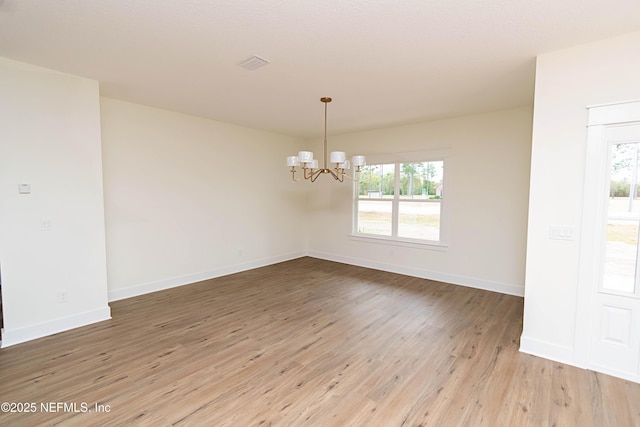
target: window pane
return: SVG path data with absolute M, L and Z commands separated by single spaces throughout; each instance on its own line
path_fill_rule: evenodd
M 359 183 L 359 197 L 382 198 L 392 198 L 394 193 L 394 179 L 395 164 L 374 164 L 364 166 L 360 174 Z
M 437 200 L 442 198 L 443 192 L 442 180 L 444 161 L 435 161 L 431 162 L 400 163 L 400 183 L 399 194 L 401 199 L 425 199 Z
M 362 233 L 381 235 L 391 236 L 392 228 L 392 205 L 391 201 L 376 201 L 358 200 L 358 207 L 357 232 Z
M 438 241 L 440 240 L 440 212 L 441 204 L 438 200 L 433 202 L 399 202 L 398 236 L 400 237 Z

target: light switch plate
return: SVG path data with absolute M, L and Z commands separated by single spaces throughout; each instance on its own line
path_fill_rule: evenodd
M 549 229 L 549 238 L 556 240 L 574 240 L 573 231 L 573 227 L 565 225 L 552 225 Z
M 31 192 L 31 188 L 30 184 L 26 183 L 20 183 L 18 186 L 19 193 L 22 194 L 30 194 Z
M 52 231 L 53 227 L 52 226 L 52 222 L 51 218 L 43 218 L 41 221 L 41 230 L 44 231 Z

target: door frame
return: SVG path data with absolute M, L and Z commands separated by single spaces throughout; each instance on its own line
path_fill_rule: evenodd
M 588 113 L 582 216 L 580 239 L 577 299 L 574 350 L 574 360 L 577 366 L 617 376 L 636 382 L 640 382 L 640 371 L 635 375 L 623 374 L 617 371 L 609 371 L 591 362 L 591 346 L 593 331 L 593 318 L 596 308 L 596 294 L 599 289 L 599 282 L 602 272 L 601 260 L 604 253 L 602 238 L 606 231 L 602 219 L 602 215 L 609 192 L 607 175 L 609 159 L 603 152 L 608 153 L 608 142 L 603 149 L 603 142 L 607 126 L 640 122 L 640 101 L 630 101 L 626 102 L 598 105 L 587 107 Z

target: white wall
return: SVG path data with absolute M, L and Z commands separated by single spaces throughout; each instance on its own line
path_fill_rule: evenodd
M 291 184 L 285 156 L 299 150 L 294 138 L 102 97 L 101 103 L 109 291 L 109 299 L 113 300 L 244 270 L 304 255 L 307 242 L 303 227 L 307 196 L 303 188 Z
M 4 322 L 2 342 L 5 346 L 105 319 L 110 317 L 107 296 L 98 83 L 92 80 L 72 76 L 0 58 L 0 260 Z M 31 184 L 31 194 L 18 194 L 19 183 Z M 50 219 L 52 231 L 41 231 L 42 219 Z M 66 292 L 67 302 L 58 302 L 59 292 Z
M 444 253 L 350 241 L 351 185 L 319 180 L 316 184 L 290 182 L 284 158 L 306 146 L 293 138 L 98 96 L 97 82 L 5 60 L 1 62 L 2 113 L 0 249 L 5 307 L 5 345 L 109 317 L 107 299 L 115 300 L 294 258 L 304 254 L 509 293 L 522 294 L 531 124 L 531 110 L 527 108 L 331 137 L 330 145 L 353 153 L 369 154 L 449 148 L 447 196 L 450 202 L 449 248 Z M 28 181 L 33 189 L 30 195 L 17 195 L 17 184 Z M 54 231 L 39 231 L 42 218 L 52 218 Z M 68 303 L 57 303 L 59 291 L 67 291 Z M 106 256 L 104 227 L 106 221 Z
M 313 225 L 310 229 L 310 252 L 313 256 L 443 281 L 519 295 L 523 295 L 524 279 L 532 110 L 525 107 L 491 113 L 329 137 L 329 150 L 344 150 L 348 155 L 449 149 L 450 153 L 446 166 L 447 186 L 445 192 L 449 205 L 449 248 L 444 252 L 356 241 L 347 237 L 351 231 L 352 185 L 331 182 L 319 183 L 323 176 L 316 182 L 310 205 Z
M 570 363 L 585 356 L 573 353 L 576 330 L 576 305 L 579 294 L 578 273 L 580 230 L 585 161 L 587 107 L 592 105 L 640 99 L 640 32 L 539 56 L 537 62 L 531 169 L 524 324 L 521 345 L 523 351 Z M 565 225 L 573 227 L 576 239 L 572 241 L 549 240 L 550 225 Z

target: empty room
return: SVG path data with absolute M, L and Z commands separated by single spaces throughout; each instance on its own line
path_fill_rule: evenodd
M 325 1 L 192 0 L 0 1 L 0 425 L 311 426 L 640 426 L 640 173 L 640 3 L 634 0 L 553 2 L 370 0 Z

